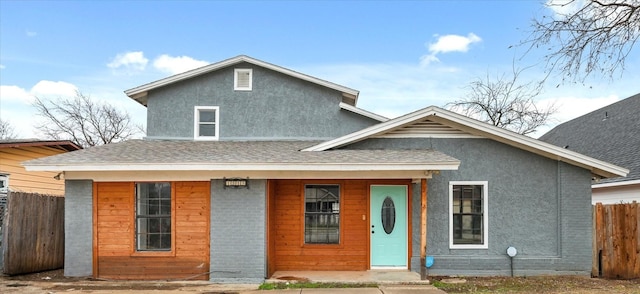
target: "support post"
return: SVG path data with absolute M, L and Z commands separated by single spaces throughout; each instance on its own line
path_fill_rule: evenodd
M 422 280 L 427 280 L 426 259 L 427 235 L 427 179 L 421 179 L 421 220 L 420 224 L 421 230 L 421 237 L 420 241 L 421 245 L 420 247 L 421 251 L 420 260 L 420 271 Z

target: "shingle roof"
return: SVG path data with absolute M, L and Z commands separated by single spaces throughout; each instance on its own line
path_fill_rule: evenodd
M 636 180 L 640 179 L 640 93 L 559 125 L 541 137 L 540 140 L 602 160 L 630 169 L 628 176 L 601 180 L 602 183 Z
M 344 166 L 349 165 L 375 165 L 382 166 L 391 164 L 418 165 L 422 164 L 455 166 L 457 168 L 459 161 L 454 158 L 435 150 L 336 150 L 317 152 L 299 151 L 304 148 L 320 143 L 316 141 L 217 141 L 219 142 L 130 140 L 125 142 L 104 145 L 49 157 L 31 160 L 22 164 L 33 167 L 40 166 L 59 166 L 61 170 L 69 170 L 84 166 L 121 166 L 126 169 L 136 165 L 158 165 L 165 166 L 170 169 L 178 165 L 197 165 L 219 170 L 219 166 L 238 164 L 247 165 L 263 165 L 276 164 L 293 165 L 302 164 L 307 165 L 311 164 Z

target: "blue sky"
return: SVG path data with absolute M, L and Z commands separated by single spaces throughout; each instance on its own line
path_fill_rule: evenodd
M 489 75 L 494 76 L 510 71 L 515 59 L 519 67 L 532 67 L 523 73 L 523 81 L 542 77 L 541 52 L 533 52 L 522 58 L 525 47 L 508 48 L 526 38 L 532 18 L 549 12 L 540 1 L 374 1 L 237 1 L 0 1 L 0 117 L 10 122 L 21 137 L 39 137 L 33 126 L 39 119 L 30 105 L 34 97 L 71 96 L 76 89 L 126 110 L 140 123 L 145 123 L 145 108 L 124 95 L 124 90 L 193 68 L 243 54 L 359 90 L 358 107 L 389 117 L 393 117 L 431 105 L 441 106 L 465 95 L 465 86 L 474 78 Z M 640 68 L 640 50 L 636 48 L 627 61 L 627 68 L 622 77 L 611 81 L 605 78 L 590 79 L 584 84 L 565 84 L 557 87 L 557 78 L 551 78 L 543 93 L 538 98 L 541 104 L 555 102 L 560 108 L 555 123 L 567 120 L 639 92 Z M 542 135 L 546 128 L 533 136 Z

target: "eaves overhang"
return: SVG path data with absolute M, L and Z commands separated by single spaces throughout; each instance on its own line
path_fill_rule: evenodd
M 415 171 L 438 170 L 457 170 L 460 164 L 460 161 L 450 161 L 448 162 L 426 163 L 390 163 L 386 162 L 370 163 L 352 163 L 348 164 L 342 163 L 315 163 L 293 164 L 269 163 L 218 163 L 214 164 L 210 163 L 111 163 L 107 164 L 49 165 L 41 165 L 25 164 L 26 171 L 52 171 L 56 172 L 79 171 L 324 171 L 328 172 L 337 171 L 347 171 L 351 172 L 366 171 Z
M 592 189 L 608 188 L 617 187 L 630 187 L 636 185 L 640 185 L 640 180 L 632 180 L 628 181 L 622 181 L 606 183 L 597 183 L 592 185 Z

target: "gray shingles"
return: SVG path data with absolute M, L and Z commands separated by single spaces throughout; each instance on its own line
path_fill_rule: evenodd
M 267 164 L 278 163 L 301 164 L 309 163 L 328 164 L 348 164 L 423 163 L 447 163 L 458 162 L 458 160 L 438 151 L 432 150 L 336 150 L 317 152 L 304 152 L 298 151 L 321 142 L 315 141 L 232 141 L 207 142 L 175 141 L 130 140 L 130 141 L 94 147 L 69 153 L 28 161 L 27 165 L 78 165 L 111 164 L 205 164 L 215 163 L 236 164 L 262 163 Z
M 541 137 L 540 140 L 578 152 L 592 157 L 624 167 L 630 170 L 629 176 L 602 180 L 602 183 L 635 180 L 640 179 L 640 93 L 559 125 Z

